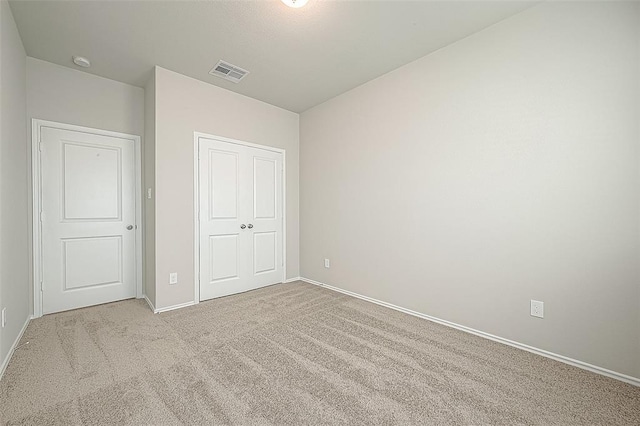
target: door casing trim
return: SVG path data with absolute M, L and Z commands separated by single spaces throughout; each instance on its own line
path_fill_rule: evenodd
M 200 138 L 212 139 L 218 141 L 280 153 L 282 154 L 282 178 L 283 230 L 282 239 L 283 237 L 282 252 L 283 272 L 282 282 L 286 282 L 287 266 L 286 258 L 287 248 L 287 217 L 286 213 L 287 201 L 286 191 L 287 187 L 286 182 L 286 150 L 284 149 L 247 142 L 200 132 L 195 131 L 194 134 L 194 226 L 194 304 L 200 303 L 200 240 L 199 236 L 200 232 L 199 211 L 199 142 Z
M 68 124 L 33 118 L 32 123 L 31 165 L 32 171 L 31 175 L 32 181 L 32 232 L 33 280 L 33 319 L 43 316 L 42 278 L 42 249 L 40 216 L 41 212 L 41 158 L 39 146 L 43 128 L 50 128 L 74 131 L 103 136 L 116 137 L 131 140 L 134 144 L 135 190 L 135 265 L 136 269 L 135 276 L 135 286 L 136 298 L 143 298 L 143 265 L 142 210 L 141 140 L 140 136 Z

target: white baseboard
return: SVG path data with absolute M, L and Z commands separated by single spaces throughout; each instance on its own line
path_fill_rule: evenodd
M 152 302 L 150 300 L 147 296 L 146 294 L 142 296 L 146 301 L 150 308 L 154 313 L 156 313 L 156 309 Z
M 11 347 L 0 367 L 0 380 L 1 380 L 10 361 L 20 341 L 30 322 L 33 318 L 32 316 L 28 316 L 20 332 Z
M 147 302 L 152 311 L 157 314 L 158 313 L 165 312 L 186 307 L 195 305 L 198 303 L 194 301 L 187 302 L 182 304 L 174 305 L 168 307 L 160 308 L 155 308 L 151 302 L 145 294 L 143 297 Z M 282 283 L 288 283 L 302 280 L 302 277 L 295 277 L 286 280 Z
M 485 338 L 497 342 L 520 349 L 580 368 L 637 386 L 640 386 L 640 378 L 633 377 L 584 362 L 551 352 L 514 341 L 445 320 L 434 317 L 362 295 L 300 276 L 301 281 L 316 285 L 386 307 L 414 316 Z
M 181 304 L 179 304 L 161 308 L 156 308 L 154 305 L 146 295 L 143 296 L 150 308 L 153 312 L 155 314 L 163 312 L 165 312 L 190 306 L 197 304 L 193 301 L 188 302 Z
M 160 313 L 169 311 L 186 307 L 195 305 L 197 303 L 194 301 L 184 303 L 170 306 L 161 308 L 156 308 L 154 309 L 154 313 Z M 148 303 L 150 303 L 149 300 Z

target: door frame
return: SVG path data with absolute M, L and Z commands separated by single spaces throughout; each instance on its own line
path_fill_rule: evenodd
M 31 147 L 32 209 L 32 232 L 33 280 L 33 317 L 37 318 L 43 316 L 42 277 L 42 254 L 41 205 L 42 190 L 41 177 L 41 161 L 40 146 L 42 129 L 47 128 L 74 131 L 102 136 L 115 137 L 132 141 L 134 145 L 135 191 L 135 286 L 136 298 L 142 298 L 143 269 L 142 264 L 143 255 L 142 232 L 143 228 L 142 217 L 142 210 L 141 139 L 140 136 L 56 122 L 33 118 L 32 123 Z
M 199 142 L 200 138 L 212 139 L 217 141 L 270 151 L 282 154 L 282 210 L 283 214 L 282 221 L 283 228 L 282 235 L 283 240 L 282 249 L 282 264 L 283 270 L 282 283 L 286 282 L 287 266 L 286 260 L 287 246 L 287 220 L 286 209 L 287 205 L 286 190 L 286 150 L 284 149 L 247 142 L 195 131 L 194 134 L 194 242 L 194 304 L 200 303 L 200 233 L 199 202 L 200 189 L 199 186 Z

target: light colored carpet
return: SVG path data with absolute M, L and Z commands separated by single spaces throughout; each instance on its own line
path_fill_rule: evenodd
M 640 389 L 538 356 L 308 284 L 299 282 L 279 285 L 203 303 L 196 306 L 154 316 L 143 301 L 131 300 L 52 315 L 31 322 L 21 343 L 30 342 L 16 352 L 0 385 L 0 406 L 4 424 L 84 424 L 88 425 L 133 424 L 171 425 L 176 424 L 348 424 L 537 424 L 544 425 L 599 424 L 640 424 Z

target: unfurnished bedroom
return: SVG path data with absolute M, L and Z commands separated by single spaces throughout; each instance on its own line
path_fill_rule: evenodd
M 640 1 L 580 1 L 120 0 L 0 0 L 0 425 L 640 425 Z

